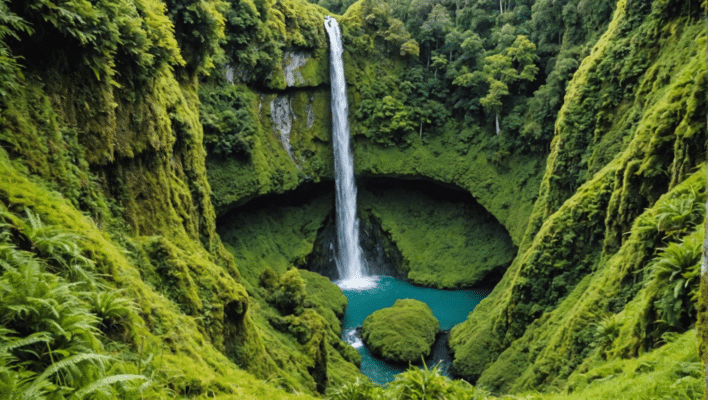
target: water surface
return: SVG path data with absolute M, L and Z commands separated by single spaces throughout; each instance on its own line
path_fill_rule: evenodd
M 439 322 L 442 330 L 448 330 L 456 324 L 465 320 L 467 316 L 482 299 L 488 294 L 491 290 L 442 290 L 415 286 L 407 282 L 386 276 L 378 276 L 373 278 L 377 284 L 361 288 L 341 287 L 348 300 L 348 306 L 343 322 L 343 339 L 352 344 L 362 355 L 361 372 L 374 382 L 380 384 L 385 384 L 392 381 L 397 374 L 406 370 L 407 365 L 394 365 L 372 356 L 368 350 L 354 334 L 355 328 L 362 325 L 365 318 L 376 310 L 392 306 L 399 299 L 409 298 L 421 301 L 428 305 Z M 451 361 L 444 351 L 434 351 L 430 358 L 426 363 L 430 366 L 435 365 L 438 361 L 442 361 L 442 370 L 449 377 L 448 371 Z

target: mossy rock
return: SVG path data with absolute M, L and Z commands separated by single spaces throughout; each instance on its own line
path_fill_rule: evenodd
M 369 349 L 375 355 L 394 362 L 416 362 L 429 355 L 437 334 L 440 330 L 439 323 L 428 306 L 424 303 L 413 299 L 400 299 L 393 306 L 376 311 L 367 317 L 364 321 L 362 329 L 362 338 Z

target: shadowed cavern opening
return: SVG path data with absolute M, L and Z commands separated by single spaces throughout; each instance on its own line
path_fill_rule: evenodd
M 492 286 L 497 283 L 517 252 L 505 228 L 467 192 L 452 185 L 421 179 L 405 179 L 386 177 L 367 177 L 358 179 L 358 215 L 361 229 L 359 239 L 371 275 L 385 275 L 407 279 L 416 284 L 445 288 Z M 312 245 L 311 251 L 297 255 L 281 254 L 294 266 L 316 272 L 335 281 L 338 277 L 334 255 L 335 247 L 334 186 L 332 180 L 316 183 L 307 183 L 289 192 L 258 197 L 220 217 L 217 222 L 220 235 L 226 243 L 244 239 L 244 235 L 256 234 L 260 237 L 277 242 L 288 240 L 266 227 L 258 228 L 253 221 L 268 218 L 274 224 Z M 238 229 L 247 222 L 252 228 L 248 233 Z M 295 219 L 288 217 L 294 213 L 306 213 Z M 276 251 L 285 251 L 279 245 Z M 316 208 L 307 205 L 320 204 Z

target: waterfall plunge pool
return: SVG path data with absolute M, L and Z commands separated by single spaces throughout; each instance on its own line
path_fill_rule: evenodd
M 412 298 L 426 303 L 440 323 L 441 329 L 446 330 L 463 321 L 486 294 L 469 290 L 447 291 L 416 287 L 404 281 L 385 276 L 375 278 L 368 276 L 362 248 L 359 244 L 359 221 L 357 217 L 356 191 L 348 118 L 348 106 L 342 56 L 343 50 L 340 30 L 336 20 L 328 15 L 324 23 L 330 42 L 330 84 L 332 96 L 332 130 L 335 171 L 335 202 L 337 238 L 335 259 L 338 276 L 343 279 L 338 284 L 349 301 L 343 324 L 344 339 L 349 339 L 362 355 L 361 371 L 374 382 L 384 384 L 393 380 L 394 375 L 405 370 L 406 366 L 395 366 L 374 358 L 353 334 L 367 316 L 379 309 L 392 306 L 397 299 Z M 443 366 L 443 372 L 449 373 L 449 358 L 446 351 L 433 352 L 430 362 L 437 363 L 438 359 L 448 364 Z M 437 342 L 434 348 L 441 348 Z M 443 342 L 442 350 L 447 350 Z
M 456 324 L 463 322 L 475 307 L 491 290 L 479 289 L 469 289 L 445 290 L 415 286 L 403 280 L 387 276 L 376 276 L 368 278 L 375 284 L 359 288 L 351 288 L 341 287 L 348 300 L 348 306 L 343 321 L 343 339 L 357 349 L 362 357 L 361 372 L 376 384 L 384 385 L 394 380 L 395 375 L 406 370 L 409 366 L 399 364 L 389 363 L 372 355 L 356 334 L 356 328 L 361 326 L 365 318 L 376 310 L 392 306 L 396 300 L 408 298 L 419 300 L 427 304 L 439 322 L 441 330 L 445 331 L 450 329 Z M 431 354 L 426 361 L 426 365 L 430 368 L 439 362 L 444 375 L 451 377 L 449 372 L 451 360 L 447 352 L 446 337 L 441 335 L 433 346 Z

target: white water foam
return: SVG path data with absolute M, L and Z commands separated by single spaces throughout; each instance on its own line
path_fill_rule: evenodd
M 346 342 L 356 349 L 358 349 L 362 347 L 363 346 L 363 342 L 360 337 L 358 337 L 356 333 L 356 329 L 351 329 L 345 333 L 345 337 L 344 338 Z
M 334 283 L 343 290 L 357 291 L 361 291 L 368 290 L 374 288 L 378 285 L 378 276 L 367 276 L 365 277 L 358 277 L 338 280 Z

